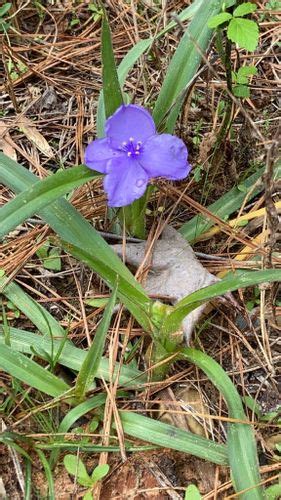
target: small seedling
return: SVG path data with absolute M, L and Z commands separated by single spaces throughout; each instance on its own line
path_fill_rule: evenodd
M 80 22 L 80 21 L 78 17 L 74 16 L 70 21 L 69 24 L 70 28 L 71 28 L 81 23 Z
M 91 490 L 95 485 L 99 481 L 107 475 L 109 471 L 109 464 L 98 465 L 93 471 L 90 477 L 83 462 L 78 456 L 69 454 L 64 457 L 64 465 L 68 473 L 76 478 L 78 483 L 82 486 L 89 488 L 83 497 L 83 500 L 92 500 L 92 495 Z
M 88 6 L 88 9 L 91 13 L 92 20 L 95 22 L 99 21 L 102 17 L 102 10 L 97 7 L 94 3 L 90 3 Z
M 193 144 L 198 147 L 200 145 L 202 138 L 200 134 L 200 133 L 202 129 L 203 124 L 203 120 L 200 119 L 197 123 L 195 127 L 194 134 L 194 136 L 192 140 Z
M 233 94 L 237 97 L 244 98 L 248 98 L 250 95 L 250 90 L 248 85 L 250 76 L 258 74 L 257 73 L 257 68 L 254 66 L 243 66 L 236 72 L 232 72 L 232 76 L 234 84 L 233 89 Z
M 60 248 L 55 246 L 51 246 L 50 240 L 46 240 L 43 244 L 37 251 L 36 253 L 38 257 L 42 260 L 43 267 L 46 269 L 56 271 L 60 271 L 61 269 L 61 258 L 60 256 L 61 252 Z
M 8 69 L 10 77 L 12 80 L 16 80 L 18 78 L 26 72 L 28 68 L 27 67 L 23 62 L 19 61 L 18 60 L 15 64 L 10 58 L 8 61 Z
M 254 295 L 252 299 L 246 302 L 246 307 L 249 312 L 251 312 L 254 308 L 260 304 L 260 291 L 258 287 L 255 287 L 254 290 Z
M 241 48 L 243 48 L 249 51 L 253 51 L 257 48 L 259 35 L 259 28 L 257 23 L 252 20 L 243 18 L 247 15 L 252 13 L 256 10 L 257 6 L 250 2 L 245 2 L 234 9 L 233 14 L 224 11 L 209 20 L 208 25 L 210 28 L 227 27 L 227 35 L 228 39 L 237 44 Z
M 193 178 L 196 183 L 197 183 L 201 180 L 203 171 L 204 169 L 203 165 L 197 165 L 193 170 Z

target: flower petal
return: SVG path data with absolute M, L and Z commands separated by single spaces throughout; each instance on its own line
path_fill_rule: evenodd
M 177 180 L 185 178 L 191 170 L 191 167 L 187 161 L 188 153 L 186 146 L 181 139 L 169 134 L 153 135 L 145 142 L 141 156 L 139 161 L 147 173 L 149 178 L 156 177 L 164 177 L 171 180 Z
M 116 158 L 110 161 L 108 165 L 107 174 L 104 180 L 104 188 L 108 196 L 108 205 L 111 207 L 122 207 L 130 204 L 135 200 L 141 197 L 145 192 L 148 181 L 148 177 L 146 173 L 136 160 L 126 157 Z
M 109 160 L 115 157 L 117 157 L 123 154 L 124 156 L 124 153 L 115 150 L 111 148 L 106 138 L 101 139 L 97 139 L 91 142 L 87 147 L 85 151 L 85 162 L 86 166 L 92 169 L 102 173 L 106 173 L 106 166 Z
M 133 138 L 135 142 L 139 141 L 143 142 L 157 131 L 152 117 L 148 111 L 141 106 L 129 104 L 130 105 L 123 105 L 117 109 L 117 111 L 107 120 L 105 128 L 107 136 L 113 148 L 121 148 L 123 142 L 128 142 L 130 138 Z

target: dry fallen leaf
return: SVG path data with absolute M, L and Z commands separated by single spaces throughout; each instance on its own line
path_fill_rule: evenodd
M 50 158 L 54 156 L 52 149 L 46 140 L 43 136 L 37 129 L 34 122 L 25 117 L 21 117 L 17 125 L 27 138 L 30 141 L 46 156 Z
M 7 125 L 2 121 L 0 121 L 0 149 L 4 154 L 12 159 L 12 160 L 17 161 L 17 156 L 16 151 L 12 145 L 13 141 L 9 133 L 9 129 Z
M 186 296 L 195 291 L 217 282 L 219 279 L 210 273 L 202 266 L 188 242 L 172 227 L 167 226 L 162 233 L 162 238 L 156 242 L 153 251 L 152 264 L 146 282 L 144 286 L 147 292 L 152 295 L 168 297 L 173 305 Z M 145 257 L 146 241 L 139 243 L 127 243 L 126 248 L 126 263 L 137 268 L 143 261 Z M 188 343 L 194 327 L 206 307 L 206 303 L 191 312 L 183 321 L 182 326 L 186 343 Z M 121 258 L 123 254 L 123 246 L 119 244 L 111 246 Z
M 159 400 L 159 420 L 174 426 L 208 438 L 207 434 L 212 425 L 211 421 L 206 417 L 209 413 L 208 407 L 204 403 L 200 394 L 196 389 L 193 389 L 188 386 L 177 385 L 174 390 L 170 388 L 159 392 L 158 396 Z

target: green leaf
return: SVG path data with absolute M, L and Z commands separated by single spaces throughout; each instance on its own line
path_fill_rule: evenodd
M 123 98 L 118 79 L 112 44 L 111 37 L 110 29 L 105 9 L 103 9 L 102 34 L 102 66 L 103 90 L 105 110 L 106 117 L 110 117 L 123 102 Z
M 13 348 L 2 344 L 0 347 L 0 368 L 4 371 L 27 385 L 53 397 L 61 396 L 64 393 L 71 388 L 66 383 L 24 355 L 13 350 Z
M 253 430 L 249 424 L 238 423 L 247 420 L 240 397 L 234 385 L 231 380 L 219 364 L 203 352 L 189 348 L 185 348 L 181 350 L 182 358 L 186 359 L 190 362 L 193 363 L 203 371 L 223 396 L 227 404 L 228 408 L 229 417 L 239 421 L 234 423 L 230 422 L 228 425 L 227 442 L 228 456 L 234 485 L 236 493 L 245 490 L 247 491 L 239 494 L 239 499 L 244 500 L 264 500 L 263 491 L 260 485 L 261 481 L 259 471 L 259 467 L 256 444 Z
M 258 402 L 250 396 L 244 396 L 242 399 L 245 404 L 250 410 L 256 414 L 258 418 L 261 418 L 262 414 L 260 406 Z
M 100 177 L 100 174 L 95 172 L 82 165 L 68 170 L 60 171 L 32 185 L 26 190 L 19 194 L 12 200 L 4 205 L 0 210 L 0 238 L 6 235 L 27 219 L 51 203 L 58 198 L 77 187 L 93 179 Z
M 119 411 L 120 418 L 125 433 L 138 439 L 167 448 L 176 450 L 193 455 L 217 464 L 224 465 L 228 464 L 226 445 L 218 444 L 212 441 L 184 430 L 180 429 L 168 424 L 151 419 L 135 413 L 126 411 Z
M 236 4 L 237 0 L 225 0 L 223 8 L 226 9 L 230 7 L 231 7 Z
M 45 456 L 45 455 L 42 450 L 38 449 L 36 451 L 43 466 L 45 474 L 46 480 L 47 478 L 48 490 L 48 499 L 51 500 L 56 500 L 55 490 L 54 481 L 49 463 Z
M 108 473 L 110 469 L 109 465 L 108 464 L 104 464 L 102 465 L 98 465 L 93 471 L 91 477 L 94 484 L 105 477 Z
M 47 337 L 43 337 L 31 332 L 10 327 L 10 340 L 13 351 L 17 351 L 29 354 L 33 354 L 32 347 L 36 351 L 41 359 L 47 359 L 46 354 L 49 356 L 56 356 L 59 352 L 59 363 L 75 371 L 79 371 L 88 352 L 74 346 L 68 339 L 61 349 L 61 341 L 55 340 L 51 340 Z M 115 363 L 114 372 L 112 376 L 108 358 L 102 358 L 97 374 L 97 378 L 103 378 L 107 381 L 116 379 L 120 370 L 119 385 L 128 388 L 142 388 L 147 381 L 146 375 L 133 367 L 124 365 L 120 367 L 119 363 Z M 0 325 L 0 346 L 5 343 L 5 338 L 3 329 Z
M 236 8 L 233 12 L 233 16 L 236 17 L 242 17 L 253 12 L 257 9 L 257 7 L 254 3 L 250 2 L 246 2 L 244 3 L 243 3 L 237 7 Z
M 32 490 L 32 469 L 31 460 L 27 459 L 25 459 L 24 467 L 25 473 L 24 492 L 24 500 L 31 500 Z
M 230 13 L 226 12 L 224 12 L 212 17 L 208 22 L 208 27 L 211 28 L 215 28 L 229 20 L 232 19 L 232 15 Z
M 237 18 L 233 18 L 230 22 L 228 26 L 227 33 L 228 38 L 233 42 L 237 44 L 241 48 L 243 48 L 249 51 L 253 51 L 257 48 L 259 35 L 259 29 L 257 23 L 251 20 L 247 19 Z
M 97 298 L 87 299 L 84 301 L 86 305 L 96 308 L 103 308 L 106 306 L 110 299 L 106 297 L 100 297 L 102 298 Z
M 164 336 L 170 333 L 177 331 L 183 319 L 192 311 L 205 302 L 211 299 L 225 294 L 232 291 L 266 282 L 277 282 L 281 280 L 281 270 L 275 269 L 269 269 L 271 270 L 237 273 L 238 274 L 229 273 L 226 278 L 214 284 L 196 291 L 178 302 L 164 320 L 162 327 Z
M 43 259 L 43 264 L 44 268 L 49 270 L 60 271 L 61 269 L 61 251 L 59 247 L 54 247 L 50 249 L 49 254 L 48 256 Z
M 83 497 L 83 500 L 93 500 L 93 497 L 91 491 L 87 491 Z
M 252 66 L 246 66 L 240 67 L 237 73 L 238 78 L 243 77 L 243 76 L 246 77 L 257 74 L 257 70 L 256 66 L 250 65 Z M 243 83 L 241 82 L 239 81 L 239 83 Z
M 281 484 L 279 483 L 280 484 L 275 484 L 268 487 L 265 492 L 265 499 L 268 500 L 280 500 L 281 496 Z
M 109 327 L 115 304 L 118 285 L 116 285 L 113 291 L 110 299 L 106 307 L 101 321 L 95 333 L 95 337 L 78 374 L 75 386 L 74 393 L 78 400 L 83 399 L 87 391 L 90 387 L 97 372 L 100 364 Z
M 148 201 L 153 190 L 153 186 L 149 186 L 146 190 L 143 196 L 135 201 L 129 205 L 122 208 L 122 215 L 123 223 L 125 227 L 127 232 L 134 237 L 142 239 L 145 239 L 146 235 L 146 218 L 145 213 Z
M 0 7 L 0 17 L 2 17 L 9 11 L 12 6 L 12 3 L 6 3 Z M 0 21 L 1 23 L 1 19 Z
M 233 93 L 236 97 L 243 98 L 249 98 L 250 96 L 250 90 L 248 86 L 246 85 L 235 85 L 233 88 Z
M 127 76 L 130 70 L 134 65 L 139 58 L 153 43 L 153 39 L 151 38 L 146 40 L 142 40 L 132 47 L 121 62 L 119 66 L 117 71 L 119 84 L 123 87 Z M 104 95 L 103 91 L 101 91 L 98 102 L 97 115 L 97 137 L 104 137 L 104 126 L 106 118 L 105 114 L 104 103 Z
M 29 318 L 42 334 L 52 337 L 65 338 L 65 331 L 49 312 L 33 299 L 26 294 L 21 288 L 21 287 L 14 282 L 9 282 L 7 285 L 7 279 L 4 277 L 0 278 L 0 291 L 12 302 L 17 305 L 17 308 L 25 314 L 25 316 Z
M 206 51 L 209 45 L 212 35 L 212 31 L 208 26 L 208 21 L 221 10 L 224 1 L 210 0 L 201 4 L 180 42 L 176 51 L 170 63 L 158 97 L 154 109 L 153 116 L 156 124 L 159 129 L 172 133 L 187 89 L 190 85 L 201 63 L 202 58 L 201 53 Z
M 77 477 L 77 481 L 83 486 L 89 487 L 92 486 L 93 482 L 91 478 L 88 474 L 85 466 L 81 459 L 78 456 L 69 454 L 64 457 L 63 463 L 68 473 L 76 477 Z
M 191 484 L 193 485 L 189 485 L 186 490 L 184 500 L 202 500 L 202 497 L 198 489 L 195 485 Z
M 146 331 L 150 331 L 152 327 L 149 317 L 149 313 L 152 302 L 142 287 L 110 247 L 94 228 L 91 224 L 86 221 L 73 206 L 64 199 L 60 199 L 41 210 L 39 215 L 47 222 L 60 237 L 63 241 L 63 246 L 73 255 L 86 263 L 105 280 L 108 285 L 113 288 L 115 284 L 117 274 L 119 277 L 119 282 L 118 295 L 120 299 L 143 327 Z M 38 178 L 26 169 L 1 153 L 0 154 L 0 182 L 8 186 L 15 191 L 19 192 L 38 182 Z
M 248 85 L 249 81 L 249 77 L 247 76 L 239 75 L 238 73 L 233 75 L 235 75 L 235 78 L 234 79 L 235 83 L 244 85 Z

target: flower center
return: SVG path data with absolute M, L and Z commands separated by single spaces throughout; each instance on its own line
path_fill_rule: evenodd
M 143 145 L 141 141 L 137 141 L 132 137 L 130 137 L 128 141 L 126 141 L 122 142 L 122 145 L 120 149 L 125 152 L 127 156 L 134 159 L 138 159 L 143 150 Z

